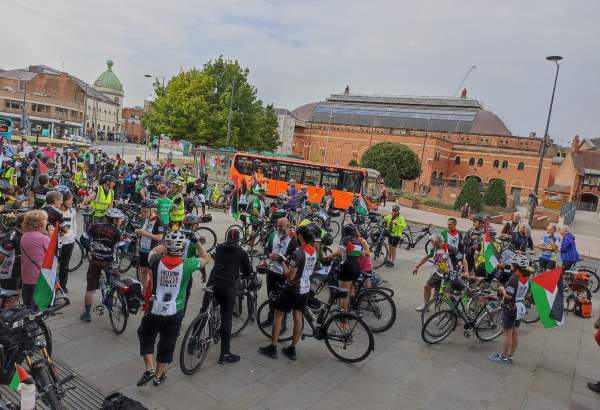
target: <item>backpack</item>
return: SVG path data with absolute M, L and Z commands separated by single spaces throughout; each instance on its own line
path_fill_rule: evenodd
M 104 401 L 102 405 L 101 410 L 150 410 L 143 405 L 139 402 L 125 396 L 122 393 L 116 392 L 107 396 Z

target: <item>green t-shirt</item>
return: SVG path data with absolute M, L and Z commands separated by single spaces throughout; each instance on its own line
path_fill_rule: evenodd
M 259 217 L 264 216 L 264 206 L 261 202 L 257 196 L 253 196 L 250 203 L 249 218 L 251 223 L 255 223 L 259 221 Z
M 157 208 L 157 214 L 161 220 L 164 225 L 168 225 L 170 222 L 170 213 L 172 206 L 173 208 L 173 203 L 171 199 L 166 197 L 160 197 L 155 200 Z

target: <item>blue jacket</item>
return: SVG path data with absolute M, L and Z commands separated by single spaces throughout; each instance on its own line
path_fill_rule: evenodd
M 575 237 L 572 233 L 568 232 L 563 236 L 560 249 L 561 256 L 561 260 L 565 262 L 576 262 L 580 260 L 580 257 L 576 248 Z

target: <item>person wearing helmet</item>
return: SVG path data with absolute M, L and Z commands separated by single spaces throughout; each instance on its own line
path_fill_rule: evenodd
M 110 208 L 105 211 L 104 216 L 105 222 L 96 222 L 84 233 L 82 238 L 91 243 L 91 259 L 88 264 L 86 292 L 84 299 L 84 312 L 80 315 L 80 319 L 85 322 L 91 322 L 91 309 L 94 297 L 94 292 L 100 288 L 100 275 L 107 271 L 111 271 L 113 275 L 118 274 L 118 269 L 113 269 L 113 265 L 118 244 L 122 240 L 119 228 L 125 216 L 121 210 L 114 208 Z
M 516 254 L 511 264 L 513 274 L 504 286 L 499 287 L 499 292 L 502 297 L 502 323 L 504 339 L 502 351 L 503 352 L 487 356 L 490 361 L 504 363 L 512 363 L 514 354 L 518 344 L 518 330 L 521 321 L 524 317 L 526 313 L 526 307 L 524 303 L 524 299 L 529 289 L 529 276 L 533 273 L 533 269 L 529 265 L 529 258 L 525 255 Z
M 85 169 L 85 165 L 83 162 L 79 162 L 76 166 L 76 170 L 73 175 L 73 185 L 77 188 L 83 188 L 88 186 L 88 178 L 87 173 Z
M 139 239 L 138 251 L 140 274 L 140 281 L 145 288 L 148 284 L 147 281 L 151 272 L 148 260 L 149 253 L 162 240 L 165 233 L 165 227 L 160 219 L 155 213 L 156 206 L 155 202 L 151 200 L 143 200 L 140 205 L 142 218 L 143 222 L 142 227 L 134 231 Z
M 184 198 L 182 193 L 183 183 L 182 181 L 176 178 L 171 182 L 170 193 L 170 198 L 172 202 L 172 207 L 169 216 L 172 230 L 176 230 L 180 228 L 182 223 L 185 218 L 185 203 Z
M 163 185 L 163 177 L 159 175 L 154 175 L 152 178 L 152 184 L 147 187 L 142 188 L 139 192 L 140 197 L 143 199 L 147 199 L 156 200 L 160 196 L 159 189 L 158 191 L 159 186 Z
M 14 162 L 10 159 L 6 159 L 1 162 L 2 170 L 2 178 L 7 180 L 8 186 L 17 186 L 17 179 L 15 171 Z
M 323 189 L 324 187 L 324 194 L 321 201 L 321 205 L 326 212 L 328 212 L 334 208 L 334 201 L 333 194 L 331 188 L 329 184 L 324 184 Z
M 173 206 L 173 202 L 168 196 L 168 187 L 164 184 L 160 184 L 156 190 L 159 196 L 155 199 L 157 209 L 157 213 L 162 222 L 164 226 L 169 226 L 170 222 L 170 213 Z
M 485 232 L 485 218 L 482 214 L 477 214 L 472 218 L 473 225 L 466 233 L 464 236 L 464 242 L 463 247 L 466 258 L 467 259 L 469 272 L 473 272 L 476 264 L 475 257 L 476 253 L 480 251 L 483 241 L 483 236 Z
M 166 371 L 168 364 L 172 362 L 177 339 L 185 313 L 185 302 L 187 294 L 188 284 L 194 273 L 204 266 L 209 262 L 209 256 L 200 245 L 200 253 L 198 258 L 186 258 L 184 252 L 186 237 L 182 231 L 172 231 L 165 236 L 164 245 L 160 245 L 152 249 L 149 258 L 149 264 L 152 272 L 149 289 L 152 295 L 148 302 L 148 307 L 137 331 L 140 345 L 140 352 L 145 364 L 145 371 L 136 386 L 143 386 L 152 381 L 155 386 L 164 382 L 167 376 Z M 156 348 L 156 366 L 154 359 L 155 344 L 158 336 L 158 341 Z
M 103 175 L 101 181 L 101 185 L 99 185 L 95 191 L 91 191 L 79 206 L 82 207 L 90 204 L 92 211 L 93 223 L 98 223 L 102 221 L 105 215 L 105 212 L 113 207 L 115 178 L 111 175 Z
M 423 300 L 423 304 L 414 310 L 421 312 L 426 309 L 431 296 L 432 290 L 439 289 L 442 282 L 443 277 L 451 271 L 456 272 L 462 267 L 464 277 L 469 277 L 469 272 L 467 266 L 467 261 L 464 255 L 456 248 L 446 244 L 443 235 L 436 233 L 430 236 L 432 245 L 428 254 L 423 257 L 417 264 L 413 270 L 413 275 L 417 274 L 420 267 L 432 259 L 434 264 L 433 271 L 431 275 L 424 286 Z
M 98 161 L 98 158 L 95 147 L 91 147 L 88 153 L 84 155 L 84 159 L 88 170 L 89 177 L 92 178 L 96 168 L 96 165 Z M 91 180 L 87 182 L 91 183 Z
M 392 214 L 384 216 L 384 222 L 389 232 L 389 253 L 388 258 L 385 262 L 385 265 L 389 267 L 394 267 L 397 249 L 403 234 L 403 232 L 407 225 L 404 216 L 400 212 L 400 206 L 395 204 L 392 208 Z
M 41 175 L 40 166 L 42 163 L 41 159 L 38 157 L 34 151 L 31 151 L 28 156 L 29 160 L 27 171 L 27 174 L 32 177 L 33 184 L 33 188 L 39 186 L 39 176 Z M 43 156 L 39 151 L 37 154 Z
M 41 174 L 37 179 L 37 185 L 29 192 L 28 199 L 28 206 L 37 209 L 41 208 L 45 204 L 46 200 L 46 194 L 53 189 L 51 187 L 49 184 L 49 177 L 45 174 Z
M 121 170 L 120 175 L 122 182 L 122 186 L 123 188 L 121 192 L 122 198 L 128 200 L 133 201 L 136 193 L 135 191 L 136 183 L 136 175 L 134 171 L 133 165 L 134 164 L 130 163 L 126 166 L 122 167 L 122 172 Z

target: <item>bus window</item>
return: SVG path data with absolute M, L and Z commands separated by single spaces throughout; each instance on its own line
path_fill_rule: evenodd
M 235 162 L 235 167 L 238 171 L 240 173 L 244 175 L 252 175 L 252 162 L 249 158 L 242 156 L 237 156 Z
M 380 179 L 376 177 L 372 176 L 369 176 L 366 181 L 365 186 L 363 192 L 365 195 L 373 199 L 375 199 L 379 197 Z
M 361 192 L 362 179 L 363 179 L 361 174 L 357 172 L 347 171 L 342 171 L 342 184 L 341 189 L 347 192 L 352 192 L 356 193 Z
M 302 166 L 294 165 L 289 165 L 288 168 L 288 180 L 294 179 L 297 183 L 302 183 L 303 176 L 303 172 L 304 170 Z
M 323 169 L 322 176 L 322 183 L 323 185 L 327 184 L 328 185 L 333 189 L 339 189 L 339 183 L 340 175 L 338 170 L 332 169 Z
M 306 167 L 305 170 L 304 179 L 303 183 L 307 185 L 315 186 L 319 186 L 321 177 L 321 172 L 319 168 Z
M 282 162 L 275 162 L 274 164 L 273 162 L 272 173 L 272 178 L 277 180 L 286 181 L 287 181 L 287 164 Z

